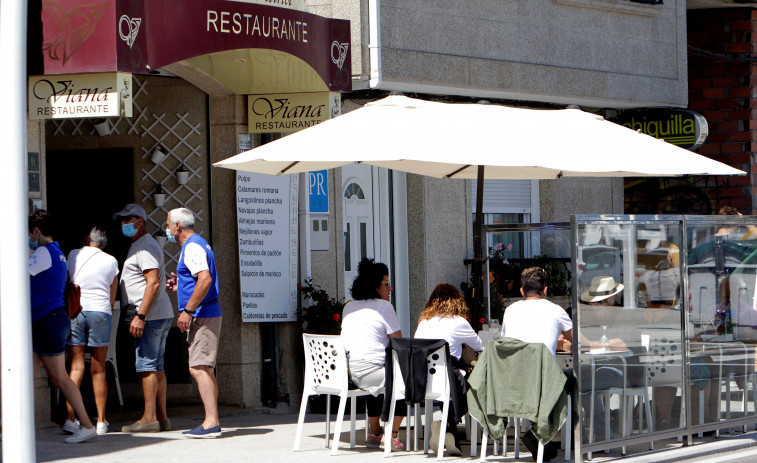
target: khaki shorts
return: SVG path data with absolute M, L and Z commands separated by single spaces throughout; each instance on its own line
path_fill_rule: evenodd
M 222 316 L 210 318 L 204 317 L 195 317 L 191 323 L 187 336 L 187 340 L 189 345 L 188 354 L 188 359 L 189 367 L 206 366 L 215 367 L 218 348 L 218 344 L 221 327 Z

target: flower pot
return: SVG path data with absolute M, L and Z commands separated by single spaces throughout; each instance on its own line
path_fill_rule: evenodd
M 153 196 L 154 203 L 156 207 L 162 207 L 165 203 L 166 197 L 165 193 L 154 193 Z
M 153 151 L 152 153 L 151 160 L 154 164 L 159 164 L 163 162 L 168 156 L 168 155 L 163 152 L 160 148 L 161 147 L 156 147 Z
M 94 127 L 99 136 L 104 136 L 109 135 L 111 130 L 109 122 L 107 119 L 96 119 L 94 122 Z
M 189 172 L 187 171 L 177 171 L 176 174 L 177 180 L 179 185 L 184 185 L 188 182 Z

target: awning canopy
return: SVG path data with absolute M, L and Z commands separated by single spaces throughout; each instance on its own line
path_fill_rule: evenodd
M 80 0 L 58 0 L 54 2 L 41 2 L 41 9 L 29 9 L 29 74 L 46 75 L 120 71 L 146 75 L 171 64 L 178 63 L 207 74 L 237 94 L 255 94 L 281 92 L 338 91 L 351 92 L 351 62 L 350 21 L 327 18 L 300 11 L 257 4 L 212 0 L 188 3 L 183 0 L 153 0 L 93 3 Z

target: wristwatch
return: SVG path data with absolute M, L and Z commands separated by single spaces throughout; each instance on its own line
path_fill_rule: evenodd
M 140 319 L 140 320 L 145 321 L 146 317 L 146 315 L 141 313 L 137 313 L 134 315 Z

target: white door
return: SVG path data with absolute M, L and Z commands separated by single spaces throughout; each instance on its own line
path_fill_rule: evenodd
M 350 289 L 357 272 L 358 263 L 364 258 L 374 258 L 375 254 L 373 234 L 374 228 L 373 179 L 372 168 L 368 165 L 354 165 L 342 166 L 342 198 L 344 206 L 344 218 L 343 223 L 344 229 L 344 262 L 345 296 L 350 300 Z

